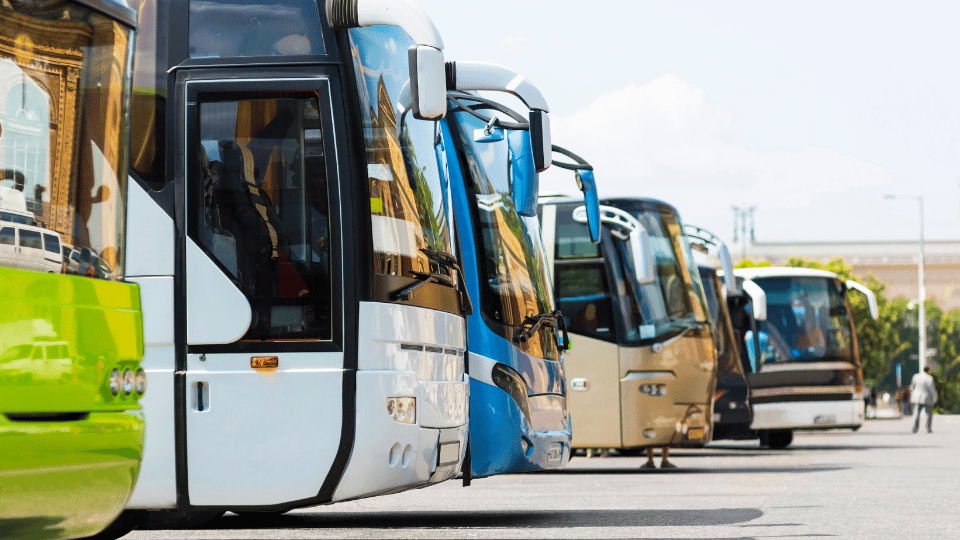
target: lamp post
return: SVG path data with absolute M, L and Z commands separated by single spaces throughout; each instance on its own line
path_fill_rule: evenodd
M 731 207 L 734 213 L 734 243 L 738 242 L 738 233 L 742 240 L 742 259 L 746 259 L 747 241 L 748 243 L 747 235 L 748 221 L 749 219 L 749 229 L 750 237 L 749 239 L 751 243 L 755 242 L 755 231 L 754 212 L 758 206 L 742 207 L 734 206 Z
M 920 219 L 919 240 L 918 283 L 918 311 L 919 343 L 919 371 L 922 372 L 926 364 L 926 352 L 927 348 L 926 333 L 925 294 L 924 263 L 924 209 L 923 196 L 897 195 L 888 194 L 883 196 L 886 199 L 911 199 L 916 200 L 919 204 L 919 215 Z

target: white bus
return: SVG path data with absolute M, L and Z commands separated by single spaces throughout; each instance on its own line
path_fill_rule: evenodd
M 743 332 L 743 342 L 750 368 L 748 375 L 753 416 L 752 429 L 760 438 L 761 444 L 782 449 L 792 442 L 794 429 L 814 429 L 859 428 L 864 421 L 863 382 L 858 341 L 846 294 L 851 288 L 866 295 L 872 318 L 878 318 L 877 298 L 869 289 L 853 281 L 843 282 L 836 273 L 812 269 L 780 267 L 739 268 L 734 272 L 746 292 L 751 296 L 752 328 Z
M 234 512 L 273 512 L 400 491 L 449 479 L 459 474 L 466 450 L 469 381 L 464 368 L 466 298 L 453 267 L 452 217 L 446 171 L 435 150 L 440 121 L 447 108 L 442 42 L 432 23 L 412 1 L 278 0 L 262 5 L 242 0 L 136 1 L 140 19 L 132 121 L 127 276 L 140 285 L 145 327 L 145 366 L 152 390 L 142 402 L 148 425 L 141 477 L 127 508 L 140 511 L 166 510 L 188 520 Z

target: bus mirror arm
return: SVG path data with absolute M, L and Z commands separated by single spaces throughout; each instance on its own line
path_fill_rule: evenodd
M 553 160 L 552 164 L 564 169 L 573 170 L 578 187 L 584 195 L 585 209 L 587 217 L 587 222 L 592 243 L 596 244 L 600 243 L 600 233 L 601 223 L 599 202 L 595 178 L 593 172 L 593 167 L 583 158 L 564 148 L 553 144 L 551 150 L 572 159 L 576 163 L 569 163 Z
M 512 94 L 522 101 L 529 109 L 528 118 L 528 127 L 530 139 L 529 146 L 534 168 L 538 174 L 551 166 L 551 128 L 548 105 L 542 94 L 534 84 L 512 69 L 499 65 L 481 62 L 457 61 L 446 63 L 446 86 L 447 90 L 504 92 Z
M 875 293 L 867 287 L 853 280 L 849 280 L 845 282 L 848 289 L 852 289 L 862 293 L 866 296 L 868 302 L 868 306 L 871 318 L 876 321 L 879 317 L 879 311 L 877 299 Z
M 417 119 L 438 120 L 444 117 L 447 109 L 446 90 L 446 70 L 443 52 L 444 45 L 439 33 L 428 16 L 414 0 L 392 0 L 388 2 L 377 0 L 326 0 L 324 7 L 327 19 L 332 28 L 363 28 L 381 25 L 393 26 L 403 29 L 415 44 L 408 49 L 411 109 Z

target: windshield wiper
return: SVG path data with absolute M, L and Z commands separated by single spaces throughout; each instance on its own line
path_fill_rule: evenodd
M 526 317 L 514 336 L 514 341 L 521 343 L 526 342 L 540 327 L 544 326 L 559 330 L 562 334 L 562 342 L 559 344 L 563 350 L 569 350 L 570 346 L 570 341 L 564 319 L 560 310 L 555 310 L 550 312 L 546 312 Z
M 428 248 L 420 248 L 420 251 L 431 260 L 441 266 L 453 269 L 457 274 L 457 278 L 460 285 L 459 290 L 461 298 L 461 309 L 463 314 L 468 315 L 472 314 L 473 310 L 472 303 L 467 290 L 465 277 L 462 269 L 459 265 L 456 257 L 452 254 L 445 251 Z M 451 288 L 454 285 L 450 283 Z
M 412 297 L 418 288 L 432 282 L 439 283 L 450 287 L 454 287 L 453 281 L 449 276 L 442 274 L 414 271 L 410 272 L 418 281 L 394 293 L 394 298 L 405 301 L 409 301 Z
M 685 323 L 680 326 L 680 332 L 668 339 L 662 342 L 653 343 L 652 348 L 654 353 L 659 353 L 667 346 L 680 339 L 690 332 L 698 329 L 705 325 L 709 325 L 709 321 L 695 321 L 692 323 Z

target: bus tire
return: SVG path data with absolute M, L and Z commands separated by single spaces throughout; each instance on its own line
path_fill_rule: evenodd
M 203 526 L 219 518 L 225 514 L 226 510 L 193 510 L 189 511 L 175 510 L 162 510 L 158 511 L 143 511 L 142 523 L 139 528 L 152 530 L 175 529 L 191 529 Z
M 793 438 L 793 434 L 792 430 L 774 430 L 767 433 L 768 447 L 774 449 L 782 449 L 788 447 L 792 442 Z

